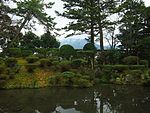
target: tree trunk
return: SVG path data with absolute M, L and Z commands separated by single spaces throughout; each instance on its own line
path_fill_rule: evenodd
M 91 43 L 95 44 L 94 43 L 94 23 L 93 10 L 91 9 L 91 16 L 90 14 L 91 20 L 91 34 L 90 32 L 91 36 L 91 41 L 90 39 Z M 94 6 L 94 0 L 90 0 L 91 8 L 93 8 Z
M 104 49 L 103 40 L 103 31 L 101 25 L 99 25 L 100 38 L 100 48 L 103 52 Z
M 103 52 L 104 49 L 103 40 L 103 30 L 101 22 L 101 13 L 100 15 L 101 10 L 99 6 L 100 0 L 98 0 L 99 13 L 98 22 L 99 29 L 100 37 L 100 48 Z

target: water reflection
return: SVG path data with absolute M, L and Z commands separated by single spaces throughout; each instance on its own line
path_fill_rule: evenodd
M 29 90 L 28 89 L 24 90 L 0 90 L 0 113 L 149 113 L 150 109 L 150 88 L 146 88 L 138 86 L 122 86 L 106 85 L 102 85 L 95 88 L 86 89 L 58 88 L 37 89 Z

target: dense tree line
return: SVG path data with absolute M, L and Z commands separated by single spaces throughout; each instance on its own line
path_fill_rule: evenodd
M 101 50 L 104 50 L 104 38 L 108 41 L 112 48 L 116 48 L 119 41 L 120 43 L 119 48 L 125 51 L 126 55 L 131 55 L 138 56 L 144 59 L 149 59 L 150 53 L 149 54 L 150 26 L 150 13 L 149 15 L 150 7 L 145 6 L 143 0 L 62 0 L 64 3 L 64 13 L 55 12 L 59 15 L 57 16 L 62 16 L 72 20 L 64 29 L 68 30 L 72 30 L 75 32 L 67 36 L 79 34 L 89 34 L 89 39 L 88 39 L 91 43 L 95 43 L 95 41 L 99 41 Z M 54 3 L 46 3 L 42 0 L 26 0 L 22 1 L 18 0 L 1 0 L 0 7 L 0 48 L 5 49 L 12 47 L 35 48 L 46 48 L 59 47 L 59 43 L 52 34 L 52 33 L 55 28 L 56 23 L 54 22 L 52 17 L 48 15 L 45 9 L 50 9 Z M 46 33 L 40 37 L 37 36 L 31 32 L 37 22 L 45 26 L 46 30 L 45 29 Z M 26 29 L 29 31 L 24 35 L 21 33 L 22 29 Z M 15 8 L 11 6 L 12 2 L 16 6 Z M 119 28 L 119 32 L 115 31 Z

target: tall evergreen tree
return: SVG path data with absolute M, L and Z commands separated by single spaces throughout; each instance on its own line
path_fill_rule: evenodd
M 93 43 L 94 43 L 95 39 L 94 38 L 95 36 L 100 35 L 100 47 L 102 51 L 104 49 L 103 40 L 103 31 L 105 27 L 111 24 L 113 24 L 106 18 L 109 16 L 113 13 L 114 13 L 113 11 L 116 4 L 115 0 L 106 0 L 108 1 L 102 0 L 61 0 L 64 1 L 64 8 L 66 9 L 63 14 L 61 14 L 57 12 L 59 15 L 67 18 L 73 20 L 73 22 L 69 23 L 70 24 L 66 27 L 64 27 L 68 30 L 78 31 L 77 32 L 77 33 L 90 34 L 90 42 Z M 75 35 L 75 33 L 71 34 L 74 35 Z
M 140 41 L 141 35 L 140 37 L 140 32 L 143 28 L 142 23 L 143 25 L 144 19 L 143 14 L 145 7 L 144 2 L 141 0 L 126 0 L 119 6 L 120 10 L 120 16 L 121 14 L 120 24 L 120 28 L 119 26 L 120 34 L 118 35 L 118 39 L 120 40 L 122 48 L 121 46 L 121 48 L 126 50 L 126 54 L 129 54 L 130 49 L 131 50 L 133 51 L 138 44 L 139 39 Z

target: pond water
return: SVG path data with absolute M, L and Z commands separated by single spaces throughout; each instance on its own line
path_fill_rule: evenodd
M 37 89 L 5 90 L 0 90 L 0 113 L 150 113 L 150 87 L 132 86 L 127 86 L 107 85 L 102 85 L 92 88 L 87 88 L 83 89 L 77 88 L 55 88 Z

